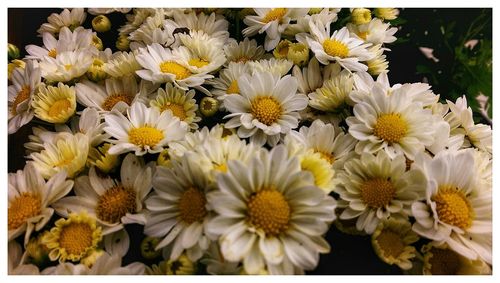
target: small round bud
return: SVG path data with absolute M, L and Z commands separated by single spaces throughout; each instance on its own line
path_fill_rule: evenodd
M 111 28 L 111 23 L 109 19 L 109 18 L 104 15 L 99 15 L 95 17 L 94 17 L 92 21 L 92 28 L 98 32 L 106 32 L 110 30 Z
M 304 44 L 300 43 L 293 43 L 289 46 L 288 50 L 287 59 L 288 59 L 294 62 L 294 64 L 300 66 L 300 67 L 305 65 L 308 61 L 309 57 L 309 51 L 308 47 Z
M 371 20 L 371 12 L 369 9 L 363 8 L 355 8 L 351 13 L 351 22 L 358 25 L 369 23 Z
M 164 149 L 159 155 L 157 159 L 157 164 L 160 166 L 171 167 L 171 161 L 169 153 L 167 149 Z
M 200 104 L 200 112 L 206 117 L 210 117 L 212 116 L 218 111 L 219 107 L 219 102 L 216 98 L 206 96 L 201 99 Z
M 141 254 L 144 258 L 149 259 L 155 259 L 155 258 L 160 256 L 162 252 L 161 248 L 157 250 L 155 249 L 158 243 L 159 243 L 159 239 L 158 238 L 150 237 L 148 236 L 141 241 L 140 248 Z
M 18 59 L 20 56 L 20 51 L 17 46 L 14 45 L 9 43 L 8 46 L 8 56 L 9 60 L 11 60 Z
M 117 49 L 121 51 L 125 51 L 129 50 L 130 41 L 126 35 L 120 35 L 117 40 L 116 45 Z
M 382 19 L 383 20 L 392 20 L 396 19 L 399 14 L 399 10 L 394 8 L 376 8 L 374 11 L 374 15 L 378 18 Z

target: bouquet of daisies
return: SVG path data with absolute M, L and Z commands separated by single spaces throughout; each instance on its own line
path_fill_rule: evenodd
M 31 134 L 22 141 L 27 154 L 24 168 L 8 175 L 8 265 L 10 274 L 303 274 L 316 268 L 321 254 L 334 252 L 335 243 L 324 239 L 329 229 L 371 237 L 373 249 L 382 261 L 412 274 L 492 274 L 492 131 L 489 125 L 475 123 L 465 96 L 455 101 L 443 100 L 425 83 L 389 84 L 386 55 L 398 29 L 390 24 L 398 15 L 398 9 L 267 8 L 243 9 L 86 9 L 75 8 L 52 14 L 38 31 L 44 45 L 26 45 L 27 56 L 9 62 L 8 130 L 10 135 L 27 126 Z M 114 46 L 103 46 L 103 39 L 111 31 L 118 35 Z M 9 55 L 16 52 L 15 46 L 9 46 Z M 123 22 L 109 20 L 115 15 Z

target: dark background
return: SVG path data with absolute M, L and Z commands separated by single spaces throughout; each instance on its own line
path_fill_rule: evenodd
M 455 57 L 456 44 L 462 43 L 462 36 L 466 33 L 473 22 L 478 19 L 482 27 L 474 38 L 492 40 L 492 27 L 491 22 L 492 9 L 450 8 L 443 9 L 421 8 L 400 9 L 399 19 L 394 24 L 401 23 L 401 28 L 396 34 L 398 41 L 387 46 L 392 50 L 385 53 L 389 62 L 389 79 L 391 84 L 419 82 L 427 80 L 432 84 L 434 93 L 441 94 L 441 99 L 454 99 L 466 91 L 461 89 L 459 83 L 460 75 L 455 67 L 447 63 L 457 61 Z M 318 267 L 307 274 L 317 274 L 332 275 L 336 274 L 357 275 L 369 274 L 374 275 L 401 274 L 400 268 L 394 266 L 390 266 L 381 261 L 373 251 L 369 236 L 354 236 L 341 233 L 333 225 L 326 237 L 331 246 L 331 252 L 321 256 Z M 63 9 L 53 8 L 9 8 L 8 13 L 8 41 L 20 48 L 22 58 L 26 53 L 23 47 L 29 44 L 43 45 L 42 38 L 37 36 L 37 30 L 43 23 L 47 22 L 46 18 L 53 12 L 59 13 Z M 24 167 L 26 161 L 23 145 L 27 140 L 27 136 L 31 133 L 30 125 L 25 125 L 16 133 L 8 136 L 8 171 L 13 172 Z M 139 225 L 129 225 L 127 229 L 131 237 L 131 250 L 124 260 L 124 264 L 138 260 L 144 261 L 139 254 L 131 252 L 138 250 L 142 229 Z M 114 26 L 110 32 L 99 34 L 104 46 L 116 51 L 115 45 L 118 26 Z M 434 55 L 442 60 L 440 64 L 436 64 L 425 58 L 418 49 L 419 46 L 436 48 Z M 108 15 L 112 23 L 125 23 L 125 17 L 120 12 Z M 84 27 L 91 28 L 91 21 L 94 16 L 87 13 L 87 17 Z M 491 77 L 486 76 L 485 84 L 490 84 L 489 94 L 491 97 Z M 470 56 L 477 56 L 477 52 L 485 52 L 480 50 Z M 235 29 L 233 24 L 229 29 Z M 445 28 L 444 34 L 441 27 Z

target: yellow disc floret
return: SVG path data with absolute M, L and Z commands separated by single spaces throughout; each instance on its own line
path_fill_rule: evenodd
M 432 199 L 436 204 L 436 209 L 439 219 L 444 222 L 450 225 L 456 226 L 462 229 L 466 229 L 470 227 L 472 223 L 474 217 L 472 208 L 464 193 L 455 188 L 451 187 L 443 187 L 439 189 L 438 194 L 432 197 Z
M 11 230 L 15 229 L 19 227 L 26 222 L 26 220 L 37 215 L 41 213 L 41 200 L 40 196 L 36 194 L 26 193 L 22 193 L 13 200 L 9 202 L 8 215 L 8 229 Z
M 252 101 L 251 106 L 251 112 L 256 119 L 260 122 L 268 126 L 269 126 L 276 122 L 281 116 L 282 112 L 282 108 L 280 104 L 274 97 L 268 96 L 265 97 L 259 96 Z
M 263 189 L 251 196 L 247 204 L 248 208 L 248 221 L 255 227 L 264 231 L 266 235 L 276 236 L 285 231 L 288 227 L 291 211 L 288 203 L 282 193 L 272 188 L 270 189 Z
M 12 109 L 11 111 L 13 115 L 15 115 L 17 114 L 17 110 L 16 109 L 18 105 L 25 101 L 29 98 L 31 89 L 30 88 L 29 86 L 23 86 L 16 96 L 14 101 L 12 105 Z
M 267 23 L 277 20 L 277 21 L 281 21 L 281 20 L 284 16 L 286 14 L 287 10 L 286 8 L 274 8 L 276 9 L 271 9 L 264 17 L 262 21 L 262 22 Z
M 183 193 L 179 201 L 180 219 L 185 222 L 189 224 L 196 222 L 202 222 L 207 213 L 205 206 L 206 204 L 206 199 L 205 194 L 198 189 L 191 187 Z
M 205 66 L 209 64 L 210 62 L 204 59 L 200 58 L 192 58 L 194 59 L 190 59 L 188 62 L 189 65 L 194 66 L 200 68 Z
M 349 53 L 349 50 L 346 44 L 338 40 L 332 39 L 326 39 L 323 43 L 323 47 L 325 52 L 329 55 L 335 57 L 344 58 L 348 57 Z
M 125 102 L 129 107 L 132 103 L 133 97 L 126 94 L 113 94 L 108 96 L 105 100 L 102 105 L 102 108 L 107 111 L 111 111 L 115 105 L 119 102 Z
M 48 116 L 51 117 L 56 117 L 60 115 L 69 110 L 70 110 L 71 106 L 71 102 L 67 99 L 61 99 L 56 101 L 55 101 L 49 109 L 48 112 Z
M 460 259 L 458 254 L 453 251 L 449 249 L 442 249 L 433 247 L 429 252 L 431 255 L 428 261 L 430 265 L 430 270 L 432 275 L 456 275 L 460 268 Z
M 226 91 L 227 94 L 239 94 L 240 90 L 239 89 L 238 81 L 234 79 L 228 87 Z
M 181 65 L 175 62 L 171 61 L 165 61 L 160 64 L 160 68 L 161 72 L 166 73 L 174 74 L 176 80 L 180 80 L 185 79 L 192 75 L 191 74 L 191 73 L 188 69 Z
M 382 207 L 388 205 L 395 195 L 396 190 L 393 185 L 389 180 L 382 178 L 375 178 L 365 181 L 361 186 L 361 197 L 364 203 L 369 206 L 373 208 L 377 208 Z
M 129 132 L 129 141 L 134 144 L 140 146 L 147 146 L 152 147 L 157 145 L 164 137 L 163 132 L 155 128 L 147 126 L 136 128 L 132 128 Z
M 170 110 L 174 116 L 178 117 L 181 121 L 184 121 L 187 117 L 187 115 L 183 105 L 181 104 L 174 103 L 170 102 L 166 102 L 161 108 L 161 112 L 168 110 Z
M 405 137 L 408 131 L 408 127 L 406 122 L 399 113 L 395 114 L 391 113 L 392 114 L 384 114 L 379 116 L 374 127 L 374 135 L 386 141 L 390 144 L 394 143 L 398 143 L 403 137 Z
M 390 257 L 397 258 L 404 252 L 405 245 L 400 235 L 397 233 L 388 229 L 384 229 L 377 238 L 377 241 L 382 251 L 386 257 Z
M 122 186 L 114 186 L 106 191 L 103 195 L 101 195 L 97 203 L 96 212 L 97 217 L 104 221 L 111 223 L 115 223 L 120 221 L 121 217 L 125 216 L 127 212 L 128 213 L 134 213 L 136 209 L 136 192 L 129 188 L 125 188 Z

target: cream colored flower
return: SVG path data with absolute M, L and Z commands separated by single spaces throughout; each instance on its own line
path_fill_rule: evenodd
M 54 35 L 59 33 L 60 29 L 63 27 L 68 27 L 71 31 L 78 27 L 82 25 L 86 18 L 86 14 L 83 8 L 74 8 L 70 10 L 65 9 L 59 14 L 53 13 L 47 18 L 48 22 L 43 24 L 37 31 L 39 34 L 43 34 L 44 32 L 48 32 Z
M 75 79 L 85 74 L 93 62 L 93 54 L 85 50 L 78 50 L 76 51 L 66 51 L 59 54 L 54 58 L 46 55 L 40 63 L 41 73 L 44 78 L 50 81 L 59 82 L 67 82 L 73 79 Z
M 239 42 L 231 38 L 230 38 L 227 44 L 223 45 L 223 49 L 227 58 L 228 65 L 231 62 L 241 63 L 245 63 L 249 61 L 253 61 L 262 59 L 265 52 L 262 46 L 258 45 L 255 39 L 250 40 L 247 38 Z
M 41 85 L 38 91 L 33 98 L 32 105 L 36 117 L 44 121 L 51 123 L 64 123 L 70 119 L 75 114 L 76 108 L 76 96 L 74 87 L 70 87 L 60 82 L 57 87 Z

